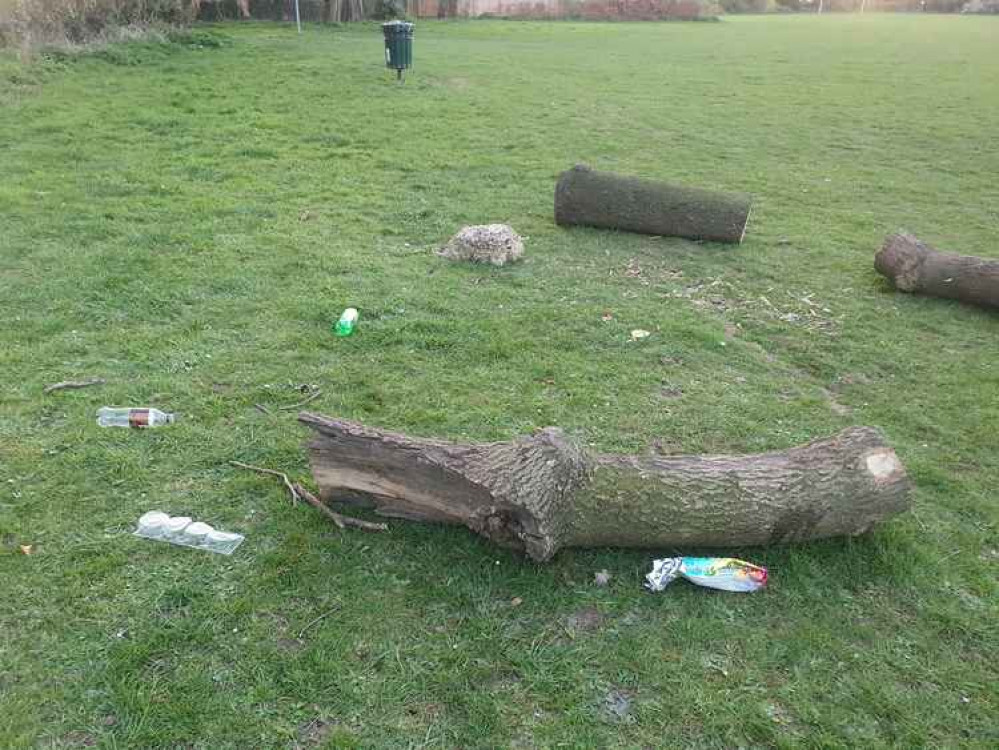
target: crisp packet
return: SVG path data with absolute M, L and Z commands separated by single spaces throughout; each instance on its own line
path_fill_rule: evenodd
M 700 586 L 734 592 L 754 592 L 766 586 L 768 575 L 767 569 L 737 559 L 727 558 L 678 557 L 654 560 L 651 572 L 646 575 L 645 587 L 653 592 L 663 591 L 675 578 L 683 577 Z

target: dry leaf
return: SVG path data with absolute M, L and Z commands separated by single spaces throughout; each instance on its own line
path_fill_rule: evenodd
M 611 574 L 605 569 L 599 571 L 594 574 L 594 582 L 596 586 L 603 587 L 607 586 L 611 578 Z
M 523 603 L 523 599 L 520 597 L 516 597 L 511 600 L 511 606 L 515 607 L 520 605 Z
M 600 318 L 604 322 L 609 322 L 613 320 L 613 314 L 609 311 L 605 311 Z
M 20 552 L 26 555 L 31 555 L 33 552 L 33 545 L 19 545 Z

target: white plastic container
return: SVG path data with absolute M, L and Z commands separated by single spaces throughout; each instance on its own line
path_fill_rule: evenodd
M 201 522 L 193 522 L 191 518 L 186 516 L 171 517 L 159 511 L 149 511 L 140 518 L 134 534 L 139 537 L 164 541 L 180 546 L 193 547 L 229 556 L 244 540 L 244 535 L 214 529 L 211 525 Z

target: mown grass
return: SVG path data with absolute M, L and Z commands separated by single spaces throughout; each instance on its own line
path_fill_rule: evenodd
M 7 747 L 233 748 L 326 747 L 993 747 L 999 744 L 997 645 L 997 315 L 945 301 L 897 295 L 876 277 L 870 260 L 885 233 L 903 227 L 942 247 L 995 257 L 999 161 L 991 134 L 999 114 L 998 23 L 992 19 L 869 16 L 729 19 L 720 24 L 419 23 L 415 70 L 401 87 L 383 67 L 379 30 L 223 26 L 221 47 L 135 45 L 38 69 L 5 62 L 0 129 L 0 372 L 0 745 Z M 555 423 L 602 451 L 728 452 L 783 448 L 858 423 L 883 427 L 916 481 L 915 511 L 862 539 L 736 553 L 771 568 L 771 588 L 756 596 L 725 595 L 680 584 L 658 597 L 640 590 L 651 552 L 569 551 L 538 567 L 458 530 L 393 523 L 390 535 L 341 534 L 305 507 L 290 507 L 278 484 L 228 466 L 231 458 L 307 474 L 302 431 L 290 413 L 254 410 L 299 401 L 303 383 L 322 389 L 316 410 L 418 434 L 473 440 L 502 439 Z M 746 242 L 738 248 L 553 226 L 551 200 L 556 173 L 574 163 L 754 193 L 758 200 Z M 527 261 L 504 269 L 447 265 L 431 252 L 462 224 L 507 221 L 529 239 Z M 248 536 L 231 559 L 132 538 L 133 521 L 148 508 L 185 513 Z M 143 433 L 97 429 L 93 412 L 101 405 L 155 404 L 180 415 L 171 428 Z M 362 311 L 357 335 L 335 340 L 329 326 L 348 304 Z M 42 396 L 45 384 L 95 375 L 107 386 Z M 610 587 L 592 585 L 594 571 L 612 572 Z M 630 343 L 633 327 L 654 333 Z

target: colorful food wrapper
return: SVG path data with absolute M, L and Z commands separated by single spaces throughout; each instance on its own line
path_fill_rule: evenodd
M 676 557 L 654 560 L 652 570 L 646 577 L 645 587 L 654 592 L 662 591 L 678 577 L 683 577 L 700 586 L 734 592 L 754 592 L 766 586 L 768 574 L 766 569 L 737 559 L 729 558 Z

